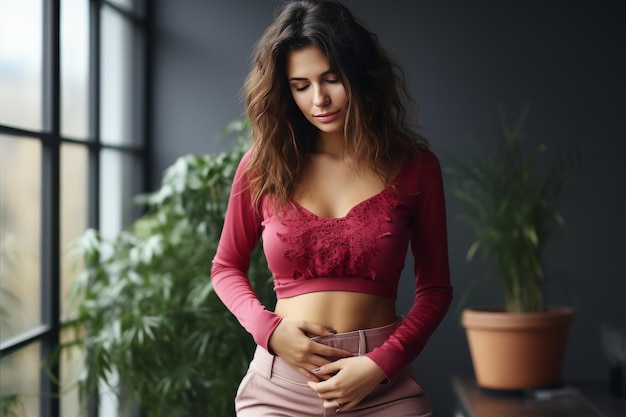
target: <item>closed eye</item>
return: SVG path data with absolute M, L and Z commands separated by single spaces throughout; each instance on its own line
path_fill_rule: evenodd
M 305 91 L 309 86 L 309 84 L 301 86 L 293 86 L 294 89 L 299 92 Z M 337 79 L 326 79 L 322 81 L 327 84 L 335 84 L 339 82 L 339 80 Z

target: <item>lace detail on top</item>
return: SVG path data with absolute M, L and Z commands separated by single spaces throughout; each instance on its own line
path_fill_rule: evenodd
M 290 246 L 284 254 L 285 258 L 293 262 L 295 269 L 292 273 L 292 278 L 296 279 L 321 277 L 361 277 L 376 280 L 376 271 L 372 266 L 370 260 L 381 252 L 377 245 L 377 240 L 391 236 L 391 232 L 383 230 L 383 224 L 392 221 L 388 214 L 399 204 L 388 188 L 353 207 L 344 218 L 321 218 L 298 204 L 284 208 L 281 214 L 281 223 L 289 229 L 288 233 L 277 233 L 278 238 Z

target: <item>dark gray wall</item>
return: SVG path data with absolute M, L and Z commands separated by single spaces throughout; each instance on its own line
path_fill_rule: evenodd
M 513 118 L 525 103 L 531 103 L 531 112 L 527 130 L 529 142 L 575 141 L 581 148 L 587 168 L 566 187 L 570 199 L 563 209 L 572 242 L 555 242 L 549 249 L 549 270 L 559 270 L 559 278 L 550 287 L 549 302 L 573 304 L 578 312 L 571 334 L 566 361 L 565 375 L 604 374 L 605 366 L 598 330 L 601 323 L 611 323 L 626 328 L 626 282 L 623 267 L 625 220 L 624 177 L 621 166 L 626 149 L 623 125 L 626 68 L 620 59 L 626 38 L 624 7 L 616 2 L 549 2 L 381 1 L 345 0 L 346 4 L 379 35 L 382 42 L 406 70 L 413 92 L 421 107 L 420 123 L 445 164 L 445 153 L 479 150 L 481 139 L 499 134 L 495 105 L 503 103 Z M 223 125 L 244 112 L 238 93 L 248 69 L 251 47 L 271 18 L 275 1 L 243 0 L 155 0 L 153 138 L 155 149 L 153 187 L 158 185 L 162 171 L 182 154 L 216 152 L 229 146 L 214 140 Z M 466 341 L 452 310 L 414 365 L 431 396 L 437 415 L 451 416 L 450 373 L 472 373 Z M 451 270 L 458 298 L 477 269 L 463 260 L 470 236 L 456 218 L 460 211 L 457 202 L 448 200 Z M 400 291 L 400 308 L 406 310 L 411 301 L 411 278 L 406 275 Z M 477 298 L 481 303 L 501 303 L 500 293 L 488 290 Z

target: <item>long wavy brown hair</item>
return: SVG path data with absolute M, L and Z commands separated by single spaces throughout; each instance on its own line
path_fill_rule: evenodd
M 302 114 L 292 97 L 286 73 L 286 60 L 290 51 L 312 45 L 317 46 L 326 54 L 331 70 L 344 85 L 348 100 L 344 131 L 344 151 L 360 164 L 374 170 L 387 185 L 390 181 L 389 172 L 404 163 L 407 157 L 419 158 L 420 151 L 428 148 L 428 141 L 414 130 L 417 126 L 410 123 L 417 118 L 417 105 L 410 97 L 403 72 L 379 43 L 377 36 L 365 28 L 346 7 L 333 0 L 298 0 L 286 2 L 254 47 L 251 70 L 244 84 L 243 91 L 252 131 L 252 152 L 248 167 L 252 199 L 256 205 L 263 194 L 268 193 L 280 207 L 293 196 L 296 185 L 303 173 L 304 163 L 312 150 L 318 131 Z

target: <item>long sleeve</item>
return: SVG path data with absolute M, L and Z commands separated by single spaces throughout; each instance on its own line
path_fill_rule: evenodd
M 257 213 L 252 205 L 248 184 L 248 179 L 244 168 L 250 156 L 250 150 L 243 156 L 235 175 L 226 213 L 224 225 L 215 257 L 212 262 L 211 277 L 214 289 L 219 297 L 240 323 L 253 337 L 256 343 L 269 351 L 268 343 L 271 334 L 282 319 L 264 307 L 253 289 L 247 274 L 250 263 L 250 255 L 260 239 L 261 229 Z
M 446 214 L 443 183 L 439 161 L 433 154 L 428 154 L 419 168 L 418 180 L 419 186 L 415 202 L 415 209 L 411 225 L 411 248 L 414 259 L 416 287 L 414 302 L 402 323 L 382 346 L 375 349 L 367 355 L 381 368 L 389 380 L 404 366 L 412 362 L 422 350 L 430 337 L 447 313 L 452 297 L 448 256 Z

